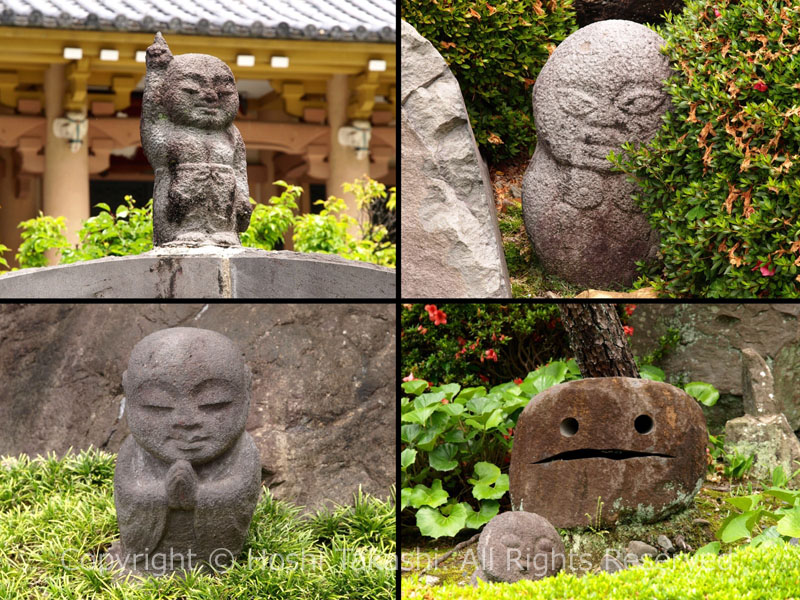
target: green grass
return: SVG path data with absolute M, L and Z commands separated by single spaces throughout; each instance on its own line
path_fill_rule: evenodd
M 385 502 L 358 491 L 353 506 L 335 506 L 304 518 L 297 506 L 273 498 L 266 488 L 257 507 L 242 555 L 227 571 L 216 576 L 192 572 L 184 578 L 175 576 L 118 582 L 98 559 L 118 536 L 113 497 L 114 455 L 93 450 L 62 458 L 0 458 L 0 596 L 3 600 L 26 599 L 226 599 L 342 599 L 349 598 L 392 599 L 395 594 L 394 554 L 396 546 L 394 498 Z
M 783 544 L 756 548 L 748 546 L 718 557 L 681 555 L 670 561 L 654 563 L 648 559 L 643 566 L 629 569 L 615 574 L 599 573 L 580 578 L 564 573 L 537 582 L 523 581 L 513 584 L 479 584 L 478 588 L 451 584 L 438 587 L 428 586 L 415 575 L 404 579 L 402 586 L 402 598 L 432 600 L 474 599 L 487 600 L 557 599 L 568 598 L 574 600 L 609 600 L 638 598 L 652 600 L 744 600 L 767 599 L 783 600 L 800 597 L 800 547 Z

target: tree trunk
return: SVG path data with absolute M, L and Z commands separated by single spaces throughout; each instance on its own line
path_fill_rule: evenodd
M 639 373 L 623 331 L 621 322 L 613 304 L 558 304 L 563 324 L 568 334 L 570 347 L 574 353 L 579 368 L 584 378 L 595 377 L 625 376 L 639 378 Z

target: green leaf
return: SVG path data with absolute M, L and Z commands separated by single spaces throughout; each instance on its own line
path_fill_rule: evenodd
M 734 506 L 738 509 L 743 512 L 751 511 L 761 500 L 763 496 L 756 494 L 758 495 L 742 496 L 724 498 L 724 501 Z
M 796 507 L 787 512 L 783 518 L 777 522 L 776 529 L 782 535 L 792 537 L 800 537 L 800 507 Z
M 422 484 L 418 484 L 412 488 L 404 488 L 400 491 L 406 490 L 406 503 L 414 508 L 418 508 L 422 506 L 427 506 L 436 507 L 446 503 L 449 497 L 448 491 L 442 489 L 442 483 L 440 479 L 435 479 L 430 488 Z
M 654 381 L 663 382 L 665 381 L 665 375 L 664 371 L 659 368 L 652 365 L 644 365 L 639 368 L 641 378 L 650 380 Z
M 785 486 L 788 481 L 788 478 L 781 465 L 779 465 L 771 472 L 771 479 L 773 487 L 778 488 Z
M 432 468 L 441 471 L 449 471 L 454 469 L 458 464 L 457 460 L 455 460 L 458 450 L 458 445 L 445 443 L 437 447 L 431 452 L 429 454 L 429 463 Z
M 777 498 L 786 503 L 793 506 L 797 503 L 800 498 L 800 491 L 793 491 L 782 489 L 767 488 L 763 493 L 766 495 Z
M 417 453 L 415 449 L 407 448 L 402 451 L 401 456 L 401 467 L 402 471 L 404 471 L 415 462 Z
M 479 511 L 475 511 L 470 507 L 468 507 L 468 515 L 465 524 L 465 528 L 478 529 L 490 521 L 495 516 L 499 513 L 500 504 L 495 500 L 486 500 L 480 504 Z
M 495 427 L 504 421 L 504 414 L 502 409 L 498 408 L 493 412 L 487 420 L 484 426 L 485 430 L 488 430 Z
M 719 397 L 719 393 L 713 385 L 703 382 L 691 382 L 685 386 L 685 392 L 694 398 L 703 405 L 710 407 L 715 405 Z
M 458 393 L 460 389 L 460 385 L 456 383 L 451 383 L 445 385 L 439 386 L 431 389 L 432 392 L 442 392 L 448 400 L 452 400 Z
M 496 465 L 486 462 L 478 462 L 475 466 L 474 471 L 477 478 L 469 479 L 468 482 L 474 485 L 472 492 L 473 496 L 479 500 L 498 500 L 508 491 L 509 485 L 509 479 L 507 474 L 501 474 L 500 470 Z
M 466 408 L 470 410 L 474 415 L 479 416 L 486 413 L 490 413 L 501 407 L 501 403 L 488 397 L 477 397 L 467 401 Z
M 719 530 L 715 536 L 722 541 L 728 543 L 741 539 L 751 537 L 751 531 L 761 511 L 750 511 L 739 514 L 731 515 L 724 520 Z
M 562 361 L 554 361 L 549 364 L 538 368 L 527 376 L 520 387 L 524 392 L 536 394 L 541 392 L 564 381 L 568 370 L 567 364 Z
M 464 405 L 459 404 L 455 403 L 443 404 L 440 410 L 452 416 L 458 416 L 462 414 L 465 409 Z
M 445 537 L 453 537 L 464 528 L 468 514 L 466 503 L 458 503 L 453 506 L 449 516 L 445 516 L 438 510 L 434 508 L 423 507 L 418 510 L 416 516 L 416 523 L 422 535 L 434 538 Z
M 760 534 L 752 539 L 750 543 L 751 546 L 757 547 L 762 545 L 767 546 L 779 543 L 783 543 L 783 539 L 775 526 L 771 526 L 765 530 Z
M 403 382 L 402 387 L 405 393 L 417 396 L 426 390 L 428 386 L 428 382 L 423 380 L 413 380 L 411 381 Z
M 715 541 L 707 544 L 699 548 L 695 552 L 694 556 L 703 555 L 718 555 L 720 550 L 721 546 L 720 542 Z

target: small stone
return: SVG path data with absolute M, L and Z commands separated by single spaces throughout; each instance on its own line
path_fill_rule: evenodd
M 800 545 L 800 538 L 794 537 L 789 540 L 789 544 L 795 546 Z
M 435 576 L 430 575 L 426 575 L 425 578 L 425 585 L 431 586 L 438 585 L 440 581 L 440 578 Z
M 693 523 L 696 524 L 700 525 L 709 526 L 711 525 L 710 521 L 701 518 L 693 519 Z
M 672 554 L 676 551 L 672 543 L 668 537 L 662 534 L 658 536 L 657 541 L 658 546 L 663 550 L 668 553 Z
M 482 572 L 480 576 L 491 581 L 511 583 L 524 579 L 537 580 L 555 574 L 565 567 L 565 552 L 563 543 L 558 532 L 548 520 L 537 514 L 520 511 L 512 511 L 497 515 L 486 525 L 480 536 L 478 543 L 478 558 Z
M 610 573 L 614 573 L 618 571 L 623 570 L 627 567 L 614 557 L 608 554 L 603 556 L 600 562 L 600 569 L 606 572 Z
M 658 555 L 658 551 L 655 547 L 643 542 L 634 540 L 629 543 L 627 549 L 627 554 L 633 554 L 640 559 L 647 556 L 654 558 Z
M 509 188 L 510 193 L 512 197 L 517 199 L 521 198 L 522 193 L 522 189 L 520 185 L 512 184 Z
M 685 538 L 680 534 L 675 536 L 675 546 L 682 552 L 689 552 L 693 551 L 693 548 L 685 542 Z

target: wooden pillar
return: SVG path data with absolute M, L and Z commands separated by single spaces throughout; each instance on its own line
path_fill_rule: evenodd
M 342 146 L 338 140 L 338 132 L 340 128 L 347 125 L 347 111 L 350 94 L 348 86 L 348 79 L 346 75 L 336 74 L 328 80 L 326 94 L 327 98 L 328 118 L 330 129 L 329 176 L 326 182 L 326 190 L 327 196 L 333 195 L 344 199 L 348 207 L 347 213 L 360 221 L 361 215 L 353 195 L 343 191 L 342 184 L 346 182 L 350 183 L 369 174 L 370 170 L 369 156 L 357 160 L 356 149 Z M 349 232 L 355 236 L 360 237 L 360 231 L 355 227 Z
M 47 122 L 45 149 L 44 187 L 43 194 L 43 211 L 45 215 L 64 216 L 66 220 L 68 241 L 75 245 L 78 241 L 77 234 L 84 220 L 88 219 L 90 214 L 88 140 L 84 141 L 78 152 L 72 152 L 66 139 L 56 137 L 53 132 L 53 119 L 64 117 L 65 69 L 64 64 L 55 64 L 48 67 L 45 73 L 45 111 Z

